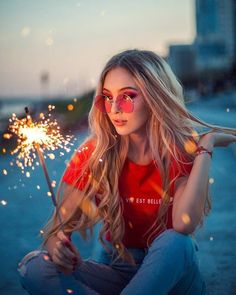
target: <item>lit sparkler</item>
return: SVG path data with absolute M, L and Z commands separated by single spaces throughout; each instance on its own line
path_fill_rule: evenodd
M 24 174 L 24 167 L 30 167 L 34 170 L 33 164 L 38 155 L 48 186 L 50 195 L 52 198 L 53 203 L 57 210 L 57 204 L 55 195 L 52 187 L 52 183 L 49 176 L 46 165 L 45 160 L 47 156 L 43 151 L 54 151 L 59 148 L 62 148 L 69 152 L 71 150 L 66 146 L 71 145 L 70 141 L 72 138 L 72 136 L 68 134 L 65 138 L 60 132 L 60 128 L 56 120 L 52 120 L 50 117 L 51 114 L 48 115 L 49 119 L 45 117 L 44 114 L 40 114 L 40 121 L 33 121 L 29 113 L 29 109 L 25 107 L 26 117 L 22 119 L 18 119 L 14 113 L 10 120 L 9 131 L 17 136 L 17 145 L 15 149 L 11 152 L 12 155 L 17 153 L 17 158 L 16 162 L 17 166 L 21 168 Z M 52 153 L 48 154 L 48 158 L 54 159 L 53 154 Z M 59 222 L 61 223 L 62 219 L 61 218 L 60 212 L 58 212 Z M 50 105 L 49 107 L 49 111 L 55 108 Z M 9 139 L 11 136 L 9 133 Z

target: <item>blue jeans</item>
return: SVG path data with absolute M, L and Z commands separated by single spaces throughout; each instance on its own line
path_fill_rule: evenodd
M 35 295 L 40 294 L 44 295 L 55 294 L 59 295 L 66 294 L 95 295 L 114 295 L 118 294 L 127 295 L 144 295 L 148 294 L 155 295 L 196 295 L 205 294 L 205 283 L 199 271 L 199 267 L 196 252 L 198 248 L 194 241 L 189 235 L 185 235 L 170 229 L 160 234 L 152 243 L 150 247 L 146 249 L 130 248 L 128 249 L 133 255 L 137 265 L 133 265 L 120 259 L 114 261 L 117 256 L 116 249 L 109 255 L 104 249 L 99 262 L 91 259 L 83 260 L 82 264 L 70 275 L 66 275 L 59 271 L 53 262 L 49 259 L 46 251 L 34 251 L 29 253 L 21 262 L 18 269 L 22 286 L 31 294 Z

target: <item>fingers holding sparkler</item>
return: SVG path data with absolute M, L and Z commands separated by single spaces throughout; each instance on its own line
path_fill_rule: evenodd
M 68 274 L 75 270 L 77 266 L 79 266 L 82 260 L 80 255 L 78 251 L 71 241 L 63 232 L 64 231 L 59 231 L 57 234 L 58 241 L 56 243 L 54 249 L 53 247 L 52 258 L 53 262 L 57 265 L 60 270 L 67 274 Z

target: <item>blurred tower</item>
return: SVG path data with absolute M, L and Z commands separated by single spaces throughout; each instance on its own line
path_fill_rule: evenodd
M 169 51 L 168 62 L 170 65 L 176 76 L 185 84 L 191 85 L 194 84 L 196 75 L 195 61 L 196 57 L 195 47 L 191 44 L 173 44 L 169 46 Z
M 231 70 L 234 61 L 236 56 L 236 0 L 195 0 L 196 10 L 196 30 L 197 35 L 195 41 L 196 53 L 196 66 L 199 72 L 206 71 L 213 73 L 219 72 L 223 73 Z
M 42 73 L 41 71 L 40 77 L 40 81 L 41 97 L 42 101 L 47 100 L 49 97 L 49 83 L 50 81 L 49 76 L 49 72 L 47 71 L 43 71 Z

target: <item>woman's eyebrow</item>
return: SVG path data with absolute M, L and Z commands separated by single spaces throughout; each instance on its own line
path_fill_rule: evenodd
M 119 89 L 119 91 L 127 89 L 132 89 L 137 91 L 139 90 L 134 87 L 128 86 L 126 87 L 122 87 L 124 88 Z M 103 88 L 103 90 L 105 90 L 109 92 L 112 92 L 108 90 L 109 89 Z

